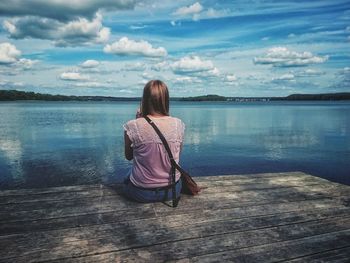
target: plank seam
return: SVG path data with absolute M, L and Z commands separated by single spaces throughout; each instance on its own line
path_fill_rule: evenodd
M 150 247 L 167 243 L 172 243 L 170 242 L 161 242 L 163 243 L 158 243 L 150 245 L 138 246 L 117 250 L 112 250 L 98 253 L 94 253 L 83 255 L 79 255 L 75 256 L 73 255 L 70 257 L 63 257 L 55 259 L 50 260 L 40 261 L 41 262 L 50 262 L 54 261 L 61 260 L 76 258 L 81 258 L 106 254 L 125 251 L 129 250 L 133 250 L 137 249 Z M 248 246 L 232 249 L 225 249 L 218 252 L 204 254 L 200 254 L 195 256 L 196 257 L 207 255 L 212 255 L 228 251 L 233 251 L 243 249 L 245 249 L 267 245 L 281 243 L 303 239 L 306 239 L 319 236 L 326 235 L 333 233 L 340 233 L 348 230 L 340 230 L 336 231 L 333 231 L 316 235 L 309 236 L 300 238 L 296 238 L 287 240 L 268 243 L 260 244 L 262 245 L 252 246 Z M 176 241 L 176 242 L 181 241 L 191 240 L 194 238 L 187 238 L 189 239 L 185 239 Z M 181 258 L 177 258 L 172 260 L 176 260 L 187 259 L 183 257 Z M 193 258 L 195 257 L 191 257 L 189 258 Z
M 289 262 L 296 259 L 300 259 L 315 255 L 320 254 L 327 252 L 329 252 L 334 251 L 346 248 L 350 248 L 350 245 L 346 245 L 348 246 L 334 248 L 314 253 L 308 254 L 302 256 L 294 257 L 286 259 L 287 260 L 276 261 L 276 263 L 281 262 Z

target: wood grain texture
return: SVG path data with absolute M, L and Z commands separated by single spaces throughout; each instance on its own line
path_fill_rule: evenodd
M 299 172 L 244 175 L 229 175 L 195 178 L 200 185 L 206 187 L 198 197 L 182 196 L 178 207 L 174 209 L 161 203 L 143 204 L 133 202 L 120 195 L 120 185 L 86 185 L 36 189 L 8 190 L 0 191 L 0 262 L 162 262 L 166 261 L 181 262 L 264 262 L 279 261 L 302 262 L 346 262 L 350 260 L 350 187 L 332 182 Z

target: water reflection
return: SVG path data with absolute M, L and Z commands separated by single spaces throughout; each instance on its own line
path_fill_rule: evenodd
M 334 180 L 349 183 L 348 172 L 350 168 L 350 104 L 345 103 L 321 104 L 262 104 L 192 103 L 172 102 L 172 115 L 179 117 L 186 123 L 185 144 L 181 164 L 195 175 L 235 174 L 242 173 L 300 170 Z M 0 123 L 0 188 L 31 187 L 38 187 L 105 182 L 119 182 L 127 173 L 131 165 L 124 157 L 122 124 L 134 116 L 137 103 L 28 102 L 0 103 L 1 116 Z
M 96 104 L 92 105 L 81 103 L 28 103 L 15 103 L 1 104 L 2 118 L 0 124 L 1 129 L 0 150 L 0 182 L 2 188 L 9 188 L 17 186 L 33 187 L 78 184 L 93 182 L 106 181 L 116 176 L 118 172 L 127 168 L 128 164 L 122 157 L 122 143 L 120 135 L 122 131 L 119 124 L 129 117 L 124 117 L 111 105 Z
M 3 155 L 2 159 L 4 159 L 6 164 L 8 165 L 2 165 L 3 168 L 4 166 L 4 174 L 11 174 L 13 178 L 14 181 L 17 181 L 23 179 L 22 174 L 21 159 L 22 161 L 22 148 L 21 143 L 19 140 L 7 139 L 0 139 L 0 156 Z
M 219 103 L 214 105 L 205 103 L 194 106 L 188 106 L 186 111 L 178 109 L 178 112 L 187 124 L 187 134 L 184 163 L 197 175 L 208 174 L 215 169 L 215 174 L 224 173 L 243 173 L 300 170 L 324 177 L 332 180 L 350 184 L 350 179 L 346 169 L 350 169 L 350 121 L 349 117 L 350 109 L 349 103 L 310 103 L 280 104 L 276 103 L 268 104 L 231 104 Z
M 280 159 L 288 157 L 288 151 L 290 148 L 311 147 L 319 142 L 314 135 L 309 132 L 305 132 L 289 130 L 280 130 L 270 129 L 266 134 L 262 133 L 256 135 L 254 138 L 256 144 L 259 144 L 266 149 L 266 155 L 271 159 Z

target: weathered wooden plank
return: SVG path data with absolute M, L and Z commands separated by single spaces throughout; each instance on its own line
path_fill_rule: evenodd
M 292 172 L 268 173 L 263 173 L 239 175 L 225 175 L 205 176 L 201 176 L 195 177 L 196 181 L 200 182 L 204 181 L 231 180 L 255 178 L 273 178 L 277 177 L 281 178 L 285 175 L 289 175 L 295 177 L 303 178 L 312 176 L 308 174 L 302 172 L 296 171 Z
M 70 199 L 98 197 L 103 196 L 114 195 L 116 190 L 120 189 L 121 185 L 116 184 L 112 185 L 92 185 L 88 188 L 84 190 L 82 186 L 78 186 L 77 189 L 70 187 L 71 191 L 54 191 L 52 192 L 48 191 L 44 192 L 40 189 L 38 189 L 38 193 L 34 192 L 34 193 L 2 196 L 0 200 L 0 204 L 6 204 L 30 202 L 43 201 L 61 201 Z M 317 179 L 311 176 L 305 177 L 297 177 L 287 174 L 282 177 L 271 177 L 273 178 L 266 177 L 258 178 L 260 177 L 232 180 L 208 180 L 199 182 L 201 186 L 216 189 L 219 191 L 218 187 L 222 186 L 223 187 L 231 186 L 235 188 L 242 188 L 239 190 L 250 189 L 260 189 L 277 187 L 300 186 L 304 185 L 321 184 L 330 183 L 322 179 Z
M 39 195 L 51 193 L 61 193 L 66 192 L 83 191 L 102 188 L 104 186 L 101 184 L 95 184 L 91 185 L 84 185 L 64 186 L 55 187 L 41 188 L 21 189 L 4 190 L 0 190 L 0 197 L 10 196 L 23 195 Z
M 25 195 L 38 195 L 52 193 L 59 193 L 68 192 L 83 191 L 95 189 L 99 189 L 105 187 L 101 184 L 96 184 L 92 185 L 86 185 L 64 186 L 57 187 L 26 189 L 22 189 L 4 190 L 0 191 L 0 197 L 8 196 Z M 314 177 L 301 172 L 289 172 L 285 173 L 261 173 L 257 174 L 235 175 L 219 175 L 215 176 L 195 177 L 196 181 L 200 182 L 213 181 L 234 180 L 232 181 L 239 180 L 248 180 L 256 178 L 256 179 L 271 178 L 280 178 L 284 176 L 287 176 L 295 178 L 314 178 L 315 181 L 319 179 L 321 180 L 325 180 L 320 178 L 315 178 Z
M 45 231 L 55 229 L 61 229 L 95 225 L 102 224 L 117 222 L 122 222 L 130 220 L 140 220 L 146 218 L 155 218 L 155 211 L 148 206 L 146 208 L 142 207 L 125 210 L 108 212 L 104 213 L 96 213 L 77 215 L 64 217 L 44 219 L 30 220 L 17 221 L 0 224 L 0 240 L 7 235 L 12 235 L 20 233 L 31 233 L 37 231 Z
M 116 195 L 114 196 L 103 196 L 97 199 L 72 200 L 63 202 L 46 202 L 41 206 L 33 206 L 33 204 L 3 205 L 0 214 L 0 222 L 18 221 L 23 219 L 30 220 L 59 217 L 79 214 L 111 212 L 117 210 L 125 209 L 130 206 L 133 202 Z M 349 196 L 350 192 L 350 187 L 338 187 L 335 192 L 332 187 L 328 188 L 323 186 L 302 186 L 300 187 L 293 187 L 280 189 L 278 188 L 269 189 L 251 190 L 240 192 L 221 192 L 212 194 L 204 192 L 209 189 L 204 189 L 202 194 L 193 198 L 183 198 L 182 202 L 188 208 L 198 208 L 199 203 L 202 207 L 207 202 L 211 203 L 214 200 L 220 200 L 220 202 L 229 203 L 239 202 L 239 203 L 264 201 L 273 200 L 282 200 L 289 201 L 316 198 L 328 198 L 342 195 Z M 132 204 L 140 208 L 143 204 Z
M 350 190 L 349 186 L 337 185 L 323 184 L 311 182 L 310 183 L 304 182 L 295 182 L 294 185 L 290 183 L 286 185 L 261 184 L 238 185 L 220 186 L 213 186 L 203 189 L 203 193 L 207 194 L 216 193 L 226 193 L 257 190 L 279 189 L 290 188 L 294 188 L 297 190 L 301 189 L 304 191 L 324 191 L 328 192 L 335 191 L 341 191 L 344 193 L 348 193 Z
M 36 251 L 27 251 L 19 257 L 13 258 L 5 258 L 9 262 L 28 262 L 48 260 L 62 259 L 66 260 L 70 258 L 85 256 L 83 262 L 103 262 L 103 258 L 110 252 L 114 254 L 117 259 L 127 261 L 134 261 L 138 262 L 144 260 L 144 256 L 147 255 L 147 259 L 154 261 L 175 260 L 183 258 L 198 256 L 225 251 L 231 249 L 236 249 L 292 240 L 334 232 L 343 231 L 341 237 L 346 245 L 349 245 L 350 232 L 349 227 L 350 219 L 344 218 L 345 219 L 329 220 L 324 220 L 317 222 L 312 221 L 298 224 L 294 224 L 248 231 L 233 231 L 235 232 L 216 235 L 207 235 L 197 238 L 193 238 L 191 231 L 182 232 L 173 228 L 170 234 L 175 237 L 173 242 L 164 242 L 158 240 L 159 243 L 149 246 L 149 241 L 154 236 L 154 232 L 146 231 L 141 235 L 130 228 L 125 228 L 123 232 L 100 239 L 90 240 L 85 240 L 77 242 L 63 243 L 48 249 L 44 249 Z M 92 255 L 100 254 L 101 258 L 90 260 L 86 256 Z M 123 245 L 124 250 L 121 250 L 120 245 Z M 337 233 L 332 234 L 337 237 Z M 130 248 L 125 251 L 125 247 Z M 186 234 L 186 238 L 182 237 Z
M 130 229 L 141 237 L 145 231 L 154 235 L 151 238 L 146 235 L 148 244 L 173 241 L 179 235 L 173 235 L 173 229 L 180 233 L 182 238 L 193 238 L 205 236 L 223 234 L 229 232 L 248 230 L 292 224 L 314 221 L 316 223 L 322 220 L 331 219 L 336 222 L 340 218 L 345 217 L 350 215 L 350 208 L 345 209 L 329 209 L 310 212 L 303 212 L 301 211 L 255 217 L 243 218 L 237 218 L 232 214 L 223 215 L 222 213 L 217 216 L 213 214 L 209 217 L 205 217 L 201 220 L 197 221 L 182 215 L 176 217 L 172 216 L 114 223 L 58 230 L 39 232 L 34 232 L 26 234 L 6 236 L 0 239 L 0 247 L 4 247 L 0 253 L 0 258 L 11 257 L 15 257 L 29 251 L 37 249 L 48 249 L 63 243 L 87 241 L 88 240 L 108 238 L 111 235 L 118 235 L 124 233 L 124 229 Z M 124 244 L 120 243 L 117 248 L 122 249 Z M 114 243 L 115 247 L 118 244 Z
M 327 260 L 327 254 L 331 255 L 339 251 L 341 254 L 340 256 L 341 262 L 349 262 L 348 260 L 350 240 L 350 230 L 329 233 L 293 240 L 251 247 L 240 249 L 235 249 L 211 254 L 207 254 L 193 258 L 187 259 L 187 262 L 258 262 L 278 262 L 299 257 L 304 257 L 305 261 L 301 258 L 294 262 L 333 262 Z M 98 261 L 102 263 L 107 261 Z M 97 260 L 98 256 L 95 257 Z
M 301 178 L 288 175 L 283 176 L 285 177 L 259 178 L 252 178 L 232 180 L 213 180 L 199 181 L 198 183 L 202 186 L 210 187 L 217 186 L 236 186 L 251 184 L 249 185 L 257 184 L 261 184 L 281 186 L 289 186 L 287 185 L 293 186 L 305 183 L 306 184 L 325 184 L 323 183 L 331 184 L 335 184 L 337 183 L 330 182 L 323 179 L 319 180 L 319 178 L 311 177 L 303 177 Z
M 345 247 L 328 251 L 324 252 L 316 253 L 306 256 L 302 256 L 295 259 L 285 261 L 288 262 L 293 263 L 297 263 L 308 262 L 306 263 L 326 262 L 331 263 L 329 262 L 338 263 L 349 263 L 350 261 L 350 246 Z
M 46 219 L 29 220 L 25 220 L 9 222 L 0 225 L 0 233 L 3 235 L 18 233 L 57 229 L 91 225 L 106 223 L 110 223 L 128 221 L 146 218 L 151 218 L 160 217 L 168 220 L 173 221 L 178 217 L 184 218 L 188 225 L 190 221 L 197 222 L 207 221 L 215 218 L 223 220 L 227 218 L 240 218 L 265 215 L 269 215 L 277 213 L 285 213 L 297 211 L 301 212 L 306 211 L 315 211 L 314 213 L 322 209 L 347 209 L 342 199 L 314 199 L 310 200 L 303 200 L 292 202 L 276 202 L 272 203 L 252 202 L 247 204 L 237 203 L 221 203 L 214 200 L 209 206 L 204 205 L 196 209 L 191 209 L 186 205 L 173 209 L 160 204 L 153 204 L 153 207 L 147 206 L 136 208 L 132 206 L 125 210 L 116 211 L 101 213 L 96 213 Z
M 45 193 L 39 194 L 17 195 L 12 195 L 1 197 L 0 202 L 0 211 L 2 205 L 13 204 L 23 203 L 38 202 L 45 202 L 43 201 L 49 202 L 62 201 L 75 199 L 94 198 L 98 198 L 102 196 L 107 196 L 116 195 L 116 190 L 121 186 L 113 186 L 117 188 L 116 189 L 110 188 L 104 186 L 99 189 L 93 189 L 95 188 L 80 191 L 62 192 Z
M 113 189 L 102 189 L 102 191 L 91 190 L 90 195 L 76 195 L 77 192 L 69 193 L 66 192 L 47 199 L 47 195 L 41 196 L 35 195 L 36 199 L 32 200 L 28 199 L 29 200 L 4 200 L 2 201 L 7 203 L 0 204 L 0 211 L 4 212 L 21 211 L 45 208 L 45 206 L 52 206 L 60 203 L 65 206 L 70 202 L 80 202 L 84 203 L 90 200 L 104 200 L 110 198 L 114 200 L 117 193 L 121 191 L 121 187 Z M 312 190 L 321 189 L 326 189 L 328 192 L 332 189 L 340 190 L 342 186 L 337 186 L 311 183 L 295 181 L 289 182 L 284 185 L 258 184 L 235 185 L 213 186 L 209 186 L 203 190 L 202 194 L 208 194 L 228 192 L 233 192 L 248 191 L 259 190 L 276 189 L 298 187 L 306 188 L 307 187 Z M 85 194 L 86 192 L 82 191 L 78 193 L 82 193 Z M 25 197 L 19 196 L 23 199 Z
M 290 201 L 317 198 L 329 198 L 341 195 L 349 196 L 349 186 L 343 190 L 329 191 L 323 187 L 318 188 L 314 187 L 310 190 L 306 185 L 305 188 L 309 191 L 301 191 L 304 189 L 294 188 L 247 191 L 238 193 L 217 193 L 213 195 L 205 194 L 204 190 L 202 194 L 194 198 L 184 196 L 181 202 L 180 210 L 183 206 L 186 209 L 198 208 L 198 204 L 207 205 L 206 202 L 210 206 L 216 200 L 220 200 L 220 203 L 233 203 L 237 202 L 241 203 L 256 202 L 266 202 L 270 200 L 286 201 Z M 109 212 L 122 209 L 125 209 L 131 205 L 135 205 L 137 207 L 143 206 L 143 204 L 136 204 L 119 196 L 109 196 L 105 197 L 102 197 L 96 200 L 73 200 L 70 202 L 47 203 L 45 207 L 34 207 L 25 211 L 21 211 L 17 206 L 9 206 L 15 212 L 7 211 L 0 211 L 0 221 L 6 222 L 20 220 L 24 218 L 28 220 L 32 220 L 40 218 L 49 218 L 88 213 L 98 213 Z M 169 210 L 166 206 L 163 205 L 159 208 Z
M 159 203 L 151 204 L 139 204 L 125 199 L 117 194 L 120 185 L 107 186 L 101 185 L 88 185 L 42 189 L 13 190 L 0 192 L 0 262 L 37 262 L 43 260 L 74 261 L 81 262 L 142 261 L 186 260 L 195 261 L 215 260 L 264 262 L 269 261 L 291 260 L 296 261 L 325 259 L 342 262 L 348 255 L 344 248 L 350 247 L 350 187 L 348 187 L 298 172 L 293 173 L 264 174 L 195 178 L 202 186 L 210 186 L 197 197 L 183 196 L 179 206 L 175 210 Z M 296 251 L 289 252 L 290 248 Z
M 332 190 L 341 191 L 342 194 L 348 194 L 350 190 L 350 187 L 341 185 L 334 185 L 316 184 L 318 185 L 310 184 L 302 184 L 302 185 L 283 187 L 278 187 L 266 185 L 261 185 L 257 187 L 250 185 L 248 187 L 242 186 L 216 187 L 212 187 L 204 189 L 202 193 L 199 197 L 206 196 L 211 193 L 225 195 L 227 198 L 227 193 L 242 191 L 264 190 L 269 189 L 278 191 L 282 188 L 292 188 L 298 191 L 306 190 L 310 192 L 318 192 L 320 191 L 329 193 Z M 72 200 L 59 200 L 53 201 L 41 200 L 37 202 L 29 203 L 21 204 L 23 203 L 15 204 L 5 204 L 1 206 L 1 210 L 7 213 L 11 211 L 11 209 L 16 211 L 20 210 L 31 210 L 35 207 L 40 207 L 41 204 L 45 209 L 45 205 L 50 206 L 61 203 L 67 206 L 67 202 L 71 201 L 76 202 L 77 198 Z M 94 197 L 93 200 L 97 199 L 102 201 L 115 200 L 115 193 L 119 190 L 111 190 L 114 195 L 101 195 L 97 197 L 99 198 Z M 89 202 L 89 200 L 82 200 L 78 199 L 78 201 L 85 202 Z
M 160 203 L 153 203 L 157 215 L 161 216 L 166 214 L 189 213 L 195 213 L 204 209 L 214 211 L 226 209 L 242 208 L 248 210 L 252 207 L 266 205 L 276 206 L 276 211 L 277 213 L 282 206 L 301 206 L 310 201 L 312 201 L 314 208 L 321 208 L 329 205 L 334 206 L 350 206 L 350 195 L 342 196 L 333 196 L 324 197 L 303 195 L 299 196 L 289 195 L 289 193 L 284 196 L 276 195 L 280 198 L 275 198 L 274 193 L 270 193 L 270 199 L 258 198 L 261 196 L 256 196 L 249 199 L 242 195 L 246 192 L 239 193 L 237 198 L 222 200 L 216 198 L 216 196 L 211 196 L 214 198 L 208 198 L 204 199 L 186 197 L 180 200 L 180 205 L 175 209 L 170 209 L 166 206 Z

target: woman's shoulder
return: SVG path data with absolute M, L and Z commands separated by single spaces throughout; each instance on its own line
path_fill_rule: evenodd
M 179 125 L 184 126 L 184 124 L 182 120 L 180 118 L 171 116 L 165 116 L 167 117 L 158 118 L 159 122 L 168 122 L 170 125 L 171 123 L 176 125 L 177 126 Z
M 131 125 L 136 123 L 137 119 L 130 119 L 132 120 L 128 120 L 125 124 L 127 125 Z
M 171 117 L 174 121 L 182 125 L 183 126 L 185 126 L 184 122 L 179 118 L 177 117 Z
M 132 119 L 126 122 L 126 125 L 137 125 L 142 124 L 148 122 L 144 119 L 146 118 L 140 117 L 138 118 Z
M 169 116 L 170 118 L 176 121 L 182 122 L 182 120 L 181 119 L 177 117 Z
M 162 117 L 154 118 L 155 123 L 160 123 L 158 124 L 165 123 L 173 123 L 177 125 L 180 125 L 184 127 L 185 125 L 181 119 L 177 117 L 169 116 L 164 116 L 166 117 Z M 138 119 L 134 119 L 127 121 L 124 125 L 124 126 L 133 127 L 139 127 L 143 126 L 148 122 L 144 119 L 146 118 L 136 118 Z

